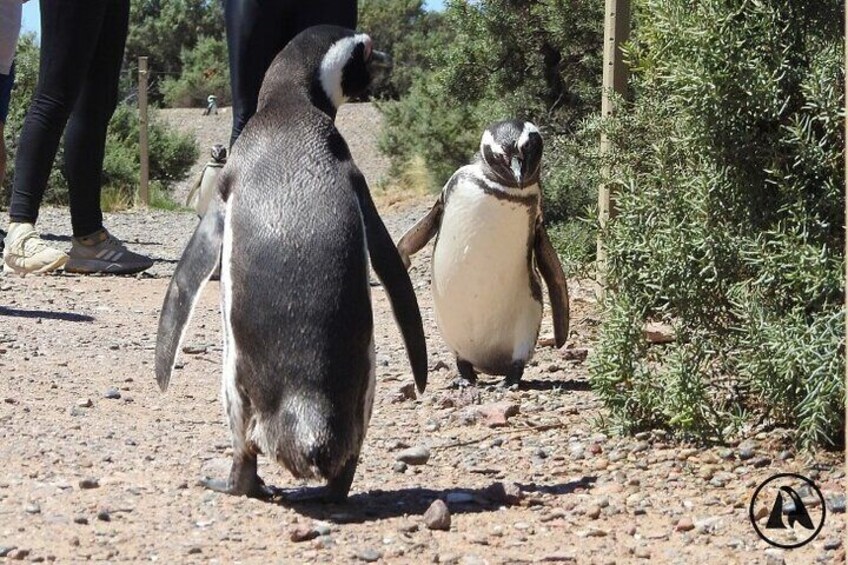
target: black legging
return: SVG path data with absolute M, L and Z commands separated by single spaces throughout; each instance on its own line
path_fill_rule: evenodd
M 75 237 L 90 235 L 102 228 L 102 213 L 100 203 L 102 172 L 107 127 L 116 106 L 118 83 L 128 28 L 129 0 L 41 0 L 41 46 L 38 84 L 22 128 L 15 163 L 15 175 L 9 213 L 12 221 L 35 223 L 61 136 L 65 132 L 63 171 L 68 183 L 72 226 Z
M 321 24 L 332 24 L 355 29 L 357 21 L 357 0 L 225 0 L 225 14 L 233 105 L 233 125 L 230 144 L 235 142 L 250 117 L 255 113 L 259 92 L 264 75 L 274 58 L 293 37 L 310 26 Z

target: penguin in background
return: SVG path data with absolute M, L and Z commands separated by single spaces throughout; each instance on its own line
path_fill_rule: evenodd
M 390 64 L 386 55 L 375 50 L 370 36 L 335 26 L 315 26 L 300 33 L 274 59 L 264 79 L 257 110 L 233 148 L 218 185 L 219 190 L 187 246 L 168 288 L 159 322 L 156 353 L 156 376 L 162 390 L 167 389 L 185 327 L 200 291 L 221 258 L 221 296 L 224 337 L 222 397 L 232 436 L 233 463 L 227 480 L 205 480 L 205 487 L 226 493 L 259 497 L 275 494 L 257 474 L 257 455 L 261 453 L 285 466 L 295 477 L 327 481 L 320 498 L 326 501 L 343 501 L 349 492 L 372 410 L 375 384 L 375 355 L 368 258 L 384 287 L 401 330 L 418 390 L 424 392 L 427 375 L 426 346 L 419 308 L 408 274 L 371 198 L 365 178 L 353 162 L 346 143 L 333 124 L 338 107 L 348 99 L 363 94 L 378 71 Z
M 216 191 L 218 178 L 222 169 L 226 163 L 227 159 L 227 151 L 226 147 L 220 144 L 216 144 L 211 147 L 210 154 L 210 159 L 205 166 L 199 178 L 190 191 L 186 198 L 186 205 L 194 208 L 198 216 L 202 218 L 209 206 L 209 203 L 212 199 Z
M 542 192 L 539 184 L 543 143 L 539 130 L 530 122 L 510 120 L 492 124 L 483 132 L 479 153 L 474 162 L 457 170 L 444 187 L 439 198 L 428 214 L 412 227 L 399 241 L 398 249 L 408 270 L 411 257 L 436 236 L 431 265 L 431 287 L 437 324 L 446 343 L 454 353 L 462 384 L 476 384 L 477 372 L 505 376 L 505 386 L 517 385 L 534 352 L 543 313 L 543 304 L 540 274 L 547 286 L 552 307 L 556 346 L 561 347 L 567 339 L 569 323 L 569 304 L 567 284 L 560 262 L 547 234 L 542 216 Z

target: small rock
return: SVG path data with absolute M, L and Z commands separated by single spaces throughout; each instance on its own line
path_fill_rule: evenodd
M 0 558 L 7 557 L 10 553 L 16 549 L 16 547 L 14 546 L 0 546 Z
M 80 489 L 88 490 L 89 489 L 94 489 L 99 488 L 100 485 L 98 480 L 93 478 L 87 478 L 79 481 L 79 485 Z
M 93 406 L 93 401 L 89 398 L 83 398 L 77 400 L 76 405 L 79 407 L 85 408 L 89 408 Z
M 514 505 L 518 504 L 523 499 L 523 494 L 520 488 L 517 484 L 509 482 L 507 483 L 497 482 L 486 488 L 484 492 L 485 497 L 497 504 Z
M 207 352 L 207 346 L 203 345 L 187 345 L 182 348 L 182 352 L 186 354 L 193 355 L 201 354 Z
M 118 389 L 114 387 L 109 387 L 104 394 L 104 398 L 109 399 L 119 399 L 121 398 L 121 394 L 118 390 Z
M 504 401 L 478 406 L 475 410 L 483 420 L 483 423 L 489 427 L 499 427 L 506 426 L 509 418 L 513 417 L 519 413 L 519 405 L 512 402 Z
M 331 525 L 325 522 L 317 521 L 313 523 L 313 529 L 321 536 L 325 536 L 330 535 L 332 530 Z
M 648 442 L 643 440 L 638 442 L 637 443 L 634 447 L 633 446 L 632 452 L 636 453 L 641 452 L 648 450 L 650 446 Z
M 442 500 L 436 499 L 430 506 L 425 513 L 423 517 L 427 527 L 432 530 L 449 530 L 451 523 L 451 516 L 447 506 Z
M 838 550 L 842 545 L 842 540 L 837 538 L 825 540 L 823 548 L 828 551 Z
M 8 558 L 12 560 L 23 560 L 30 555 L 30 549 L 14 549 L 7 554 Z
M 663 344 L 673 342 L 675 339 L 674 329 L 668 324 L 656 322 L 650 322 L 645 325 L 644 332 L 644 337 L 649 343 L 656 344 Z
M 586 511 L 586 516 L 591 519 L 594 520 L 598 519 L 601 513 L 601 508 L 595 505 L 591 505 Z
M 73 517 L 73 522 L 77 524 L 83 525 L 87 525 L 89 522 L 88 518 L 84 516 L 80 515 Z
M 187 554 L 192 555 L 201 554 L 203 550 L 199 547 L 195 546 L 188 549 Z
M 543 562 L 565 562 L 572 563 L 576 562 L 576 558 L 573 554 L 562 552 L 557 552 L 544 556 L 542 559 Z
M 111 517 L 109 512 L 106 509 L 98 511 L 98 512 L 96 516 L 98 520 L 104 521 L 107 522 L 111 521 Z
M 361 550 L 356 553 L 356 557 L 360 560 L 367 562 L 373 562 L 377 561 L 382 557 L 382 553 L 372 548 L 366 548 Z
M 767 457 L 762 456 L 755 459 L 751 463 L 754 468 L 763 468 L 769 466 L 771 463 L 771 459 Z
M 714 532 L 717 528 L 719 524 L 720 520 L 718 517 L 711 517 L 700 520 L 694 521 L 695 528 L 699 534 L 710 534 Z
M 793 454 L 791 451 L 787 450 L 782 450 L 778 455 L 778 459 L 782 461 L 786 461 L 793 458 Z
M 846 496 L 843 494 L 837 494 L 830 497 L 827 501 L 827 506 L 829 510 L 835 513 L 846 513 Z
M 300 542 L 309 541 L 316 538 L 320 535 L 313 527 L 304 525 L 297 525 L 290 530 L 290 540 L 293 542 Z
M 393 471 L 399 473 L 404 473 L 407 469 L 407 464 L 401 461 L 398 461 L 394 463 L 393 467 Z
M 682 532 L 687 532 L 693 530 L 695 527 L 694 523 L 692 519 L 688 517 L 682 517 L 678 522 L 675 527 L 675 531 Z
M 430 457 L 430 450 L 426 446 L 418 445 L 419 446 L 414 446 L 404 450 L 397 454 L 396 460 L 411 465 L 422 465 L 426 464 Z
M 42 511 L 39 505 L 35 503 L 29 503 L 25 508 L 25 512 L 29 514 L 38 514 Z
M 575 532 L 580 537 L 604 537 L 608 535 L 608 532 L 599 528 L 593 528 L 586 530 Z
M 738 449 L 738 455 L 741 460 L 747 460 L 753 458 L 755 450 L 757 446 L 756 442 L 752 440 L 745 440 L 739 444 Z
M 392 403 L 401 403 L 408 400 L 416 400 L 415 384 L 410 382 L 400 386 L 395 394 L 392 399 Z

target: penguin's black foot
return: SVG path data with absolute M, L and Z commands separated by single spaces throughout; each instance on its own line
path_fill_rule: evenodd
M 514 361 L 507 373 L 502 385 L 504 388 L 511 389 L 517 389 L 524 372 L 525 365 L 525 361 Z
M 460 389 L 476 385 L 477 381 L 477 374 L 473 367 L 473 364 L 458 357 L 456 359 L 457 368 L 460 376 L 454 380 L 451 385 L 452 388 Z
M 229 478 L 226 480 L 205 478 L 200 481 L 201 485 L 210 490 L 238 496 L 244 496 L 261 499 L 269 499 L 278 495 L 279 491 L 273 487 L 267 486 L 257 473 L 257 466 L 256 455 L 234 458 Z
M 287 493 L 285 497 L 287 502 L 296 503 L 321 503 L 340 504 L 346 502 L 352 483 L 358 463 L 358 457 L 354 457 L 347 462 L 337 476 L 329 480 L 326 486 L 318 488 L 301 489 L 295 493 Z

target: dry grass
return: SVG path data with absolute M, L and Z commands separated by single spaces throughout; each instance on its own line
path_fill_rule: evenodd
M 414 200 L 418 200 L 434 193 L 437 187 L 422 158 L 416 157 L 411 160 L 395 175 L 388 175 L 386 179 L 372 190 L 372 195 L 378 208 L 382 210 L 387 210 Z

